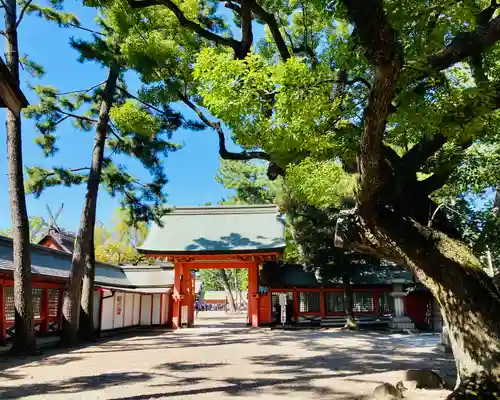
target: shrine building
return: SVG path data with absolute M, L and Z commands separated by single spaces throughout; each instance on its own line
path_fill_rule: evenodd
M 160 225 L 153 225 L 147 238 L 137 251 L 155 260 L 154 265 L 118 265 L 96 262 L 94 301 L 94 326 L 98 332 L 112 331 L 137 326 L 191 327 L 196 325 L 194 306 L 195 300 L 206 298 L 206 303 L 219 303 L 225 300 L 222 293 L 205 292 L 196 279 L 197 272 L 202 269 L 240 268 L 248 270 L 248 288 L 237 294 L 246 297 L 245 306 L 248 310 L 248 324 L 254 327 L 279 323 L 279 293 L 286 293 L 288 317 L 291 323 L 321 326 L 341 326 L 345 323 L 344 288 L 340 278 L 333 276 L 325 283 L 312 272 L 307 272 L 302 265 L 285 264 L 282 260 L 285 247 L 285 219 L 276 205 L 227 206 L 179 207 L 163 216 Z M 351 278 L 354 315 L 360 324 L 375 325 L 393 330 L 414 328 L 441 331 L 442 320 L 437 304 L 429 292 L 404 268 L 366 265 L 366 269 Z M 75 236 L 57 228 L 51 229 L 38 245 L 31 245 L 34 324 L 38 335 L 55 334 L 60 330 L 62 318 L 62 302 L 70 269 Z M 0 237 L 0 337 L 2 341 L 13 335 L 14 325 L 12 239 Z

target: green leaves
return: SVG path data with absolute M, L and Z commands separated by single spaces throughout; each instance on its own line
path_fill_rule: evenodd
M 26 55 L 19 58 L 19 62 L 20 62 L 22 68 L 26 71 L 32 76 L 38 78 L 39 78 L 43 76 L 45 72 L 43 66 L 30 59 Z

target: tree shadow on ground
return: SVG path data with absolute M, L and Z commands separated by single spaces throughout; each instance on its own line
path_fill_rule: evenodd
M 53 393 L 64 394 L 75 394 L 83 391 L 96 390 L 107 386 L 123 384 L 151 379 L 152 375 L 147 373 L 124 372 L 118 373 L 106 373 L 98 375 L 76 377 L 62 381 L 56 381 L 52 383 L 38 383 L 30 384 L 14 387 L 4 388 L 0 388 L 0 398 L 19 398 L 36 395 L 45 395 Z
M 0 388 L 0 398 L 16 398 L 33 395 L 57 393 L 70 394 L 102 389 L 108 386 L 123 385 L 123 390 L 127 395 L 127 385 L 139 382 L 144 386 L 140 396 L 129 391 L 128 396 L 119 399 L 134 400 L 177 397 L 188 398 L 192 396 L 216 393 L 247 398 L 264 391 L 283 396 L 304 393 L 304 398 L 312 396 L 320 398 L 355 400 L 368 398 L 364 393 L 354 392 L 349 385 L 368 384 L 370 391 L 384 379 L 376 374 L 393 372 L 413 368 L 432 368 L 444 376 L 455 372 L 452 356 L 432 351 L 429 347 L 429 338 L 423 339 L 423 335 L 396 336 L 385 333 L 365 331 L 351 332 L 332 330 L 271 331 L 248 329 L 221 329 L 212 330 L 186 330 L 169 334 L 138 332 L 102 341 L 93 346 L 83 346 L 63 355 L 57 350 L 45 354 L 37 360 L 26 359 L 35 366 L 65 365 L 93 353 L 117 353 L 147 350 L 172 350 L 186 348 L 197 348 L 203 352 L 203 347 L 230 346 L 223 351 L 230 354 L 234 345 L 248 344 L 269 347 L 265 354 L 260 356 L 253 355 L 236 358 L 238 362 L 252 366 L 251 375 L 239 376 L 240 372 L 230 361 L 215 358 L 208 361 L 196 360 L 165 362 L 152 367 L 146 372 L 134 372 L 106 373 L 94 376 L 83 376 L 47 383 L 29 383 L 18 387 Z M 211 375 L 205 371 L 217 371 L 218 368 L 226 368 L 227 372 Z M 12 379 L 21 379 L 24 375 L 17 375 L 18 371 L 12 371 Z M 10 371 L 5 371 L 3 378 L 9 379 Z

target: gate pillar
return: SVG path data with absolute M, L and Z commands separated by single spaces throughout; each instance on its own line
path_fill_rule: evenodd
M 249 321 L 252 327 L 259 327 L 259 290 L 258 281 L 258 263 L 254 261 L 248 268 L 248 311 Z

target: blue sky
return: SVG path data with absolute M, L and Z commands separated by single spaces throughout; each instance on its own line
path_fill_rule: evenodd
M 80 30 L 60 28 L 35 16 L 26 16 L 20 27 L 20 53 L 43 65 L 46 72 L 42 79 L 36 79 L 23 72 L 21 76 L 21 85 L 30 102 L 36 103 L 38 98 L 29 91 L 29 84 L 42 84 L 51 85 L 62 91 L 85 89 L 104 80 L 107 72 L 96 64 L 88 63 L 81 64 L 77 62 L 77 53 L 68 46 L 69 37 L 90 37 Z M 217 135 L 212 131 L 193 132 L 186 130 L 179 130 L 174 134 L 173 141 L 185 145 L 180 151 L 170 154 L 165 161 L 165 166 L 169 180 L 166 190 L 168 194 L 168 203 L 172 205 L 201 205 L 207 202 L 216 202 L 230 193 L 214 180 L 219 163 Z M 89 165 L 93 140 L 93 132 L 84 133 L 74 129 L 70 123 L 61 126 L 57 131 L 59 152 L 53 157 L 48 159 L 44 158 L 40 149 L 34 142 L 37 133 L 33 122 L 25 119 L 23 123 L 23 159 L 25 166 L 63 166 L 76 168 Z M 68 188 L 63 187 L 47 189 L 37 200 L 32 194 L 27 196 L 28 212 L 30 216 L 41 216 L 48 218 L 46 204 L 54 210 L 64 201 L 64 209 L 58 220 L 58 225 L 73 231 L 77 231 L 85 190 L 85 186 Z M 7 179 L 7 165 L 5 140 L 0 146 L 0 223 L 0 229 L 10 226 L 10 210 Z M 119 206 L 119 198 L 111 198 L 101 187 L 99 195 L 97 215 L 99 221 L 110 224 L 113 210 Z M 65 4 L 65 10 L 77 14 L 83 26 L 94 27 L 95 9 L 85 8 L 77 0 L 68 0 Z M 130 171 L 140 178 L 147 178 L 148 174 L 138 167 L 138 162 L 131 162 L 127 164 Z M 127 83 L 131 92 L 137 91 L 140 82 L 131 74 L 131 79 Z M 0 112 L 0 125 L 5 127 L 5 114 Z M 182 109 L 188 117 L 195 117 Z

